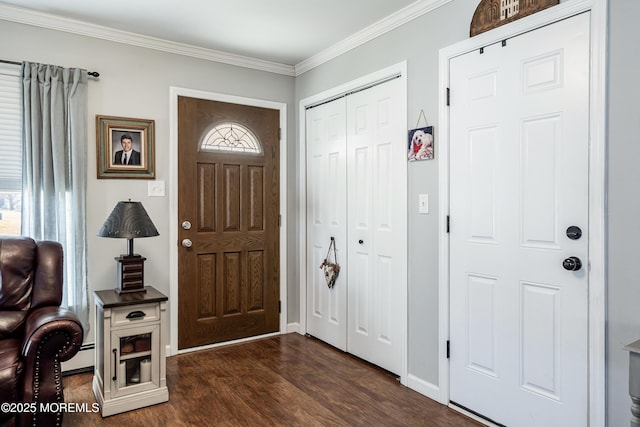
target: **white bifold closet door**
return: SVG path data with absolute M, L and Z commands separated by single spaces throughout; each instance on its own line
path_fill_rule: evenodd
M 399 79 L 395 79 L 311 109 L 307 110 L 307 333 L 395 373 L 402 373 L 405 344 L 407 267 L 406 260 L 407 223 L 406 216 L 406 123 Z M 327 253 L 331 237 L 335 238 L 338 260 L 342 268 L 334 289 L 329 289 L 319 267 Z

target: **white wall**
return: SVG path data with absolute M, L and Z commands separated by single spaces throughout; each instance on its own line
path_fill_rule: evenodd
M 79 67 L 100 73 L 99 81 L 90 80 L 88 84 L 88 113 L 89 121 L 87 196 L 88 272 L 92 307 L 94 290 L 114 289 L 116 271 L 114 257 L 126 252 L 126 240 L 101 238 L 95 234 L 118 201 L 130 199 L 141 201 L 160 232 L 160 236 L 135 240 L 135 251 L 145 256 L 145 282 L 169 296 L 169 246 L 178 243 L 169 241 L 169 211 L 176 208 L 169 205 L 169 193 L 176 190 L 169 186 L 169 95 L 170 87 L 174 86 L 286 103 L 290 128 L 286 133 L 293 136 L 293 97 L 294 85 L 292 77 L 228 65 L 56 31 L 39 28 L 0 20 L 1 59 L 19 62 L 25 60 L 71 67 Z M 96 179 L 95 115 L 108 115 L 155 120 L 156 178 L 167 184 L 165 197 L 147 197 L 148 180 Z M 295 187 L 295 177 L 291 176 L 288 186 L 292 192 Z M 93 326 L 85 342 L 93 342 Z M 291 159 L 282 167 L 293 168 Z M 169 310 L 175 309 L 169 301 Z

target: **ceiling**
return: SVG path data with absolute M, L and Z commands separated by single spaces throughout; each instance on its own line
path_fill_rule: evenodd
M 290 66 L 294 66 L 331 48 L 344 40 L 378 26 L 386 20 L 407 13 L 421 4 L 435 2 L 431 0 L 205 0 L 160 1 L 156 0 L 117 0 L 101 1 L 79 0 L 0 0 L 0 6 L 24 8 L 49 15 L 70 19 L 72 24 L 85 23 L 97 26 L 197 47 Z

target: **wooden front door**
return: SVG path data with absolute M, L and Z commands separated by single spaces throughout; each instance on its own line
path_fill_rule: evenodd
M 178 349 L 211 344 L 279 331 L 279 111 L 270 109 L 180 96 L 178 100 L 178 163 L 179 273 Z

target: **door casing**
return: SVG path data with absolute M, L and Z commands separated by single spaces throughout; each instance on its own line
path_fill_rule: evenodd
M 372 85 L 385 80 L 391 76 L 398 75 L 402 83 L 404 100 L 401 105 L 406 106 L 407 86 L 407 63 L 404 61 L 348 82 L 301 100 L 298 107 L 299 115 L 299 141 L 306 141 L 306 118 L 304 112 L 306 108 L 318 103 L 331 100 L 346 93 L 365 88 Z M 307 196 L 306 188 L 307 184 L 306 178 L 306 149 L 305 144 L 301 144 L 298 160 L 300 168 L 299 177 L 300 175 L 298 195 L 301 202 L 298 216 L 300 225 L 299 242 L 300 248 L 306 248 L 307 242 L 306 236 L 307 212 L 305 203 Z M 306 256 L 302 256 L 300 260 L 299 281 L 299 294 L 300 320 L 299 331 L 304 334 L 307 330 L 306 324 L 307 312 L 306 306 L 307 292 L 307 267 Z M 403 320 L 403 324 L 401 333 L 402 337 L 403 365 L 400 373 L 400 381 L 403 385 L 407 385 L 408 377 L 408 312 Z M 402 299 L 407 302 L 408 282 L 403 291 Z M 403 196 L 403 204 L 407 203 L 407 192 Z M 406 111 L 402 114 L 406 117 Z
M 449 335 L 449 237 L 446 230 L 449 211 L 449 112 L 446 102 L 449 83 L 449 63 L 452 58 L 565 18 L 587 11 L 591 11 L 591 42 L 589 128 L 589 234 L 589 281 L 590 285 L 588 299 L 589 310 L 588 353 L 589 391 L 589 425 L 596 426 L 605 425 L 605 347 L 606 229 L 605 225 L 606 195 L 606 33 L 607 15 L 606 0 L 578 0 L 564 3 L 440 50 L 439 88 L 440 92 L 439 109 L 440 136 L 439 165 L 439 251 L 440 255 L 439 266 L 439 382 L 437 391 L 429 396 L 449 406 L 449 363 L 446 355 Z M 462 411 L 481 422 L 486 422 L 472 414 Z
M 280 235 L 280 252 L 279 256 L 280 270 L 280 294 L 281 308 L 279 324 L 279 332 L 265 335 L 237 340 L 232 342 L 241 342 L 284 333 L 288 332 L 287 327 L 287 275 L 286 264 L 287 242 L 287 222 L 286 218 L 287 196 L 287 149 L 287 142 L 286 103 L 249 98 L 170 86 L 170 134 L 169 153 L 170 159 L 169 190 L 170 211 L 169 215 L 170 239 L 170 299 L 171 303 L 169 321 L 170 339 L 166 351 L 166 356 L 229 344 L 230 342 L 178 350 L 178 249 L 178 229 L 179 225 L 178 210 L 178 196 L 175 189 L 179 188 L 178 183 L 178 96 L 182 96 L 273 109 L 279 111 L 279 116 L 281 133 L 280 138 L 280 214 L 281 218 Z

